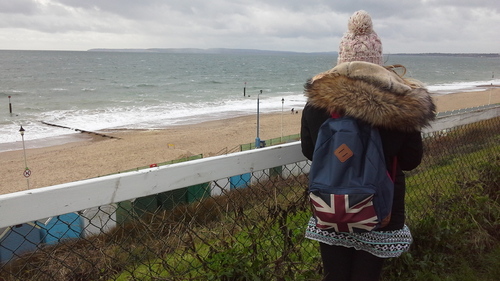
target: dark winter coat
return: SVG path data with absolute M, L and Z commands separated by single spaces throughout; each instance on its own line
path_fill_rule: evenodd
M 402 170 L 412 170 L 420 164 L 423 153 L 422 149 L 421 128 L 428 125 L 435 115 L 435 107 L 429 94 L 425 88 L 418 86 L 417 81 L 411 83 L 401 78 L 395 73 L 375 64 L 360 62 L 351 62 L 341 64 L 329 71 L 317 75 L 306 83 L 305 91 L 308 101 L 302 113 L 301 130 L 302 152 L 311 161 L 320 125 L 334 113 L 351 116 L 369 123 L 379 129 L 383 145 L 387 169 L 391 170 L 394 156 L 398 156 L 394 199 L 390 223 L 383 230 L 393 230 L 400 229 L 404 226 L 405 210 L 404 202 L 405 190 L 405 177 Z

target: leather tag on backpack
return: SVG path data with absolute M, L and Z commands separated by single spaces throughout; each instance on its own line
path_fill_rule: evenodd
M 353 152 L 352 151 L 346 144 L 341 144 L 334 152 L 334 154 L 342 163 L 346 161 L 353 156 Z

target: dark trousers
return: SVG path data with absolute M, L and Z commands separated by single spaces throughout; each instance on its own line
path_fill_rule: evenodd
M 355 250 L 354 248 L 350 248 L 339 246 L 333 246 L 322 243 L 320 243 L 320 248 L 323 265 L 324 275 L 324 281 L 375 281 L 379 280 L 383 265 L 385 259 L 377 257 L 365 251 Z

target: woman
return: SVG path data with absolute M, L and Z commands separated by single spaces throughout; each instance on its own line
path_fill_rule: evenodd
M 362 233 L 343 233 L 318 228 L 314 217 L 310 220 L 306 233 L 307 238 L 319 241 L 325 280 L 378 280 L 382 269 L 384 259 L 399 256 L 402 252 L 407 251 L 412 240 L 410 231 L 404 223 L 405 215 L 404 211 L 405 177 L 402 171 L 414 169 L 420 164 L 422 156 L 422 143 L 420 131 L 435 116 L 435 107 L 428 93 L 418 82 L 403 79 L 394 72 L 382 67 L 382 48 L 380 40 L 373 30 L 370 16 L 364 11 L 357 11 L 349 20 L 349 30 L 341 41 L 337 66 L 331 70 L 317 75 L 306 84 L 305 91 L 308 101 L 303 111 L 301 129 L 302 153 L 313 162 L 313 153 L 320 126 L 333 114 L 351 116 L 368 123 L 379 129 L 383 146 L 387 169 L 392 172 L 393 159 L 397 158 L 395 176 L 394 197 L 390 223 L 377 231 Z

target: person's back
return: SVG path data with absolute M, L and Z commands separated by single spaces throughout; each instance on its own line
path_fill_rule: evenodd
M 405 180 L 402 170 L 411 170 L 419 165 L 422 157 L 422 143 L 420 129 L 433 119 L 435 107 L 427 91 L 406 81 L 393 72 L 382 67 L 382 49 L 380 40 L 372 28 L 371 19 L 365 11 L 358 11 L 349 20 L 349 31 L 344 37 L 339 50 L 338 64 L 334 69 L 317 75 L 306 84 L 305 91 L 308 101 L 302 113 L 301 141 L 303 154 L 314 163 L 313 154 L 320 126 L 334 113 L 353 117 L 368 123 L 379 129 L 385 156 L 386 168 L 392 170 L 393 158 L 397 157 L 397 166 L 391 220 L 387 226 L 376 231 L 356 235 L 324 230 L 315 227 L 316 219 L 312 217 L 307 228 L 306 237 L 320 242 L 320 248 L 322 256 L 325 280 L 378 280 L 384 258 L 395 257 L 408 249 L 412 241 L 411 233 L 404 223 L 404 206 Z M 334 274 L 336 279 L 331 279 Z M 369 63 L 358 63 L 362 61 Z

